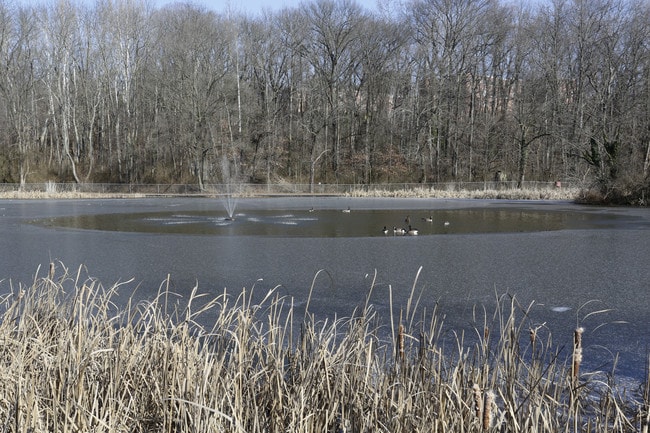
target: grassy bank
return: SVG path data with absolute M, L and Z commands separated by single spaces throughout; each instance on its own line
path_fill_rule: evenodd
M 416 188 L 412 189 L 392 190 L 384 190 L 376 189 L 372 191 L 366 191 L 362 189 L 352 190 L 348 196 L 357 197 L 401 197 L 424 198 L 457 199 L 494 199 L 517 200 L 567 200 L 572 201 L 580 199 L 582 195 L 580 190 L 575 188 L 523 189 L 493 189 L 471 190 L 446 190 L 442 189 L 438 190 L 429 188 Z
M 143 194 L 113 193 L 99 193 L 77 192 L 58 192 L 36 191 L 5 191 L 0 193 L 0 199 L 16 199 L 20 200 L 51 199 L 98 199 L 121 198 L 142 198 L 147 197 Z
M 390 197 L 423 198 L 458 199 L 497 199 L 520 200 L 583 200 L 585 195 L 580 189 L 572 188 L 510 189 L 451 190 L 426 187 L 419 187 L 399 189 L 386 189 L 376 188 L 369 190 L 359 186 L 339 195 L 350 197 Z M 28 191 L 0 191 L 0 199 L 72 199 L 95 198 L 143 198 L 149 195 L 141 193 L 94 193 L 73 191 L 68 192 Z M 274 195 L 266 193 L 246 191 L 240 191 L 236 195 L 242 197 L 253 197 Z M 277 195 L 309 195 L 307 194 L 297 194 L 286 193 Z M 207 194 L 194 194 L 198 196 L 211 195 Z M 154 196 L 165 196 L 162 194 Z
M 113 304 L 119 286 L 106 288 L 94 280 L 84 280 L 52 267 L 47 277 L 35 278 L 31 287 L 15 287 L 1 299 L 3 313 L 0 323 L 0 429 L 5 432 L 326 432 L 575 432 L 648 431 L 648 386 L 639 392 L 620 393 L 614 377 L 583 370 L 581 331 L 577 329 L 572 351 L 561 353 L 543 327 L 535 327 L 526 320 L 526 308 L 507 296 L 499 299 L 494 321 L 490 314 L 469 344 L 459 332 L 451 345 L 443 343 L 443 313 L 418 311 L 413 300 L 406 307 L 395 306 L 387 323 L 382 326 L 371 305 L 360 305 L 355 316 L 321 323 L 308 313 L 298 315 L 291 300 L 270 292 L 261 303 L 253 304 L 249 293 L 204 297 L 195 289 L 180 309 L 163 285 L 157 298 L 118 309 Z M 209 327 L 198 325 L 208 310 L 217 317 Z

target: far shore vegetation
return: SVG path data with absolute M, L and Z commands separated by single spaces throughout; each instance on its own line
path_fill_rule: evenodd
M 321 194 L 317 193 L 248 191 L 243 189 L 233 194 L 242 197 L 276 196 L 337 195 L 351 197 L 384 197 L 459 199 L 494 199 L 517 200 L 551 200 L 570 201 L 586 204 L 605 204 L 643 206 L 648 206 L 648 197 L 643 189 L 620 191 L 612 190 L 608 196 L 604 196 L 600 189 L 556 186 L 529 188 L 503 188 L 491 187 L 480 189 L 437 188 L 430 186 L 418 186 L 399 188 L 382 188 L 382 185 L 374 185 L 372 189 L 361 185 L 356 185 L 343 192 Z M 16 189 L 0 191 L 0 199 L 52 199 L 137 198 L 169 196 L 219 196 L 224 194 L 208 191 L 183 194 L 153 194 L 141 192 L 89 192 L 75 189 L 68 191 L 58 190 L 54 188 L 46 188 L 27 190 Z M 272 191 L 276 189 L 272 186 L 266 189 Z
M 647 380 L 632 388 L 619 385 L 614 371 L 591 371 L 583 366 L 589 355 L 583 351 L 583 330 L 578 323 L 571 342 L 554 341 L 547 329 L 526 319 L 529 307 L 506 295 L 496 297 L 494 311 L 477 309 L 472 335 L 446 330 L 444 312 L 419 310 L 414 285 L 408 305 L 391 305 L 390 317 L 380 319 L 370 303 L 361 300 L 355 314 L 328 320 L 318 319 L 305 307 L 297 308 L 293 300 L 272 290 L 259 299 L 249 291 L 206 296 L 195 286 L 186 298 L 169 291 L 163 280 L 157 297 L 117 307 L 115 299 L 121 284 L 105 287 L 98 280 L 71 273 L 61 264 L 52 264 L 46 275 L 36 275 L 30 286 L 14 285 L 0 297 L 0 363 L 0 429 L 4 432 L 314 432 L 529 432 L 647 432 L 650 419 L 650 384 Z M 208 326 L 203 319 L 207 314 L 212 318 Z

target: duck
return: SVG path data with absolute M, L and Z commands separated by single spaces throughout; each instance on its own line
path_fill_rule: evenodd
M 418 235 L 419 232 L 417 228 L 413 228 L 410 224 L 407 233 L 409 235 Z
M 406 225 L 410 224 L 410 217 L 408 214 L 405 219 L 405 224 L 408 224 Z
M 349 208 L 349 205 L 347 209 L 343 209 L 342 212 L 345 213 L 350 213 L 351 211 L 350 206 Z
M 406 230 L 403 228 L 393 227 L 393 233 L 396 235 L 402 235 L 406 234 Z
M 444 224 L 444 226 L 449 226 L 450 224 L 450 222 L 449 221 L 445 221 Z

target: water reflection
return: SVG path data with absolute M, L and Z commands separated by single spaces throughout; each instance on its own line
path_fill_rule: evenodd
M 170 234 L 306 237 L 366 237 L 408 235 L 409 227 L 420 236 L 444 234 L 537 232 L 569 229 L 594 228 L 607 225 L 612 216 L 575 212 L 520 209 L 465 209 L 443 210 L 405 215 L 404 210 L 362 210 L 347 212 L 336 210 L 309 211 L 294 211 L 260 210 L 235 214 L 234 218 L 212 211 L 159 212 L 119 214 L 79 215 L 43 220 L 38 223 L 50 226 L 112 231 Z

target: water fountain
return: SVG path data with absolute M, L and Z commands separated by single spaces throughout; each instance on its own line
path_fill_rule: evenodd
M 228 217 L 227 215 L 226 221 L 233 221 L 236 219 L 234 217 L 236 205 L 236 198 L 232 190 L 232 181 L 233 177 L 230 172 L 230 164 L 227 158 L 224 156 L 222 159 L 222 177 L 224 185 L 226 190 L 224 196 L 224 204 Z
M 230 186 L 230 184 L 226 184 L 226 192 L 224 198 L 224 205 L 226 209 L 227 214 L 226 221 L 233 221 L 235 220 L 234 216 L 236 204 L 236 199 L 233 195 Z

